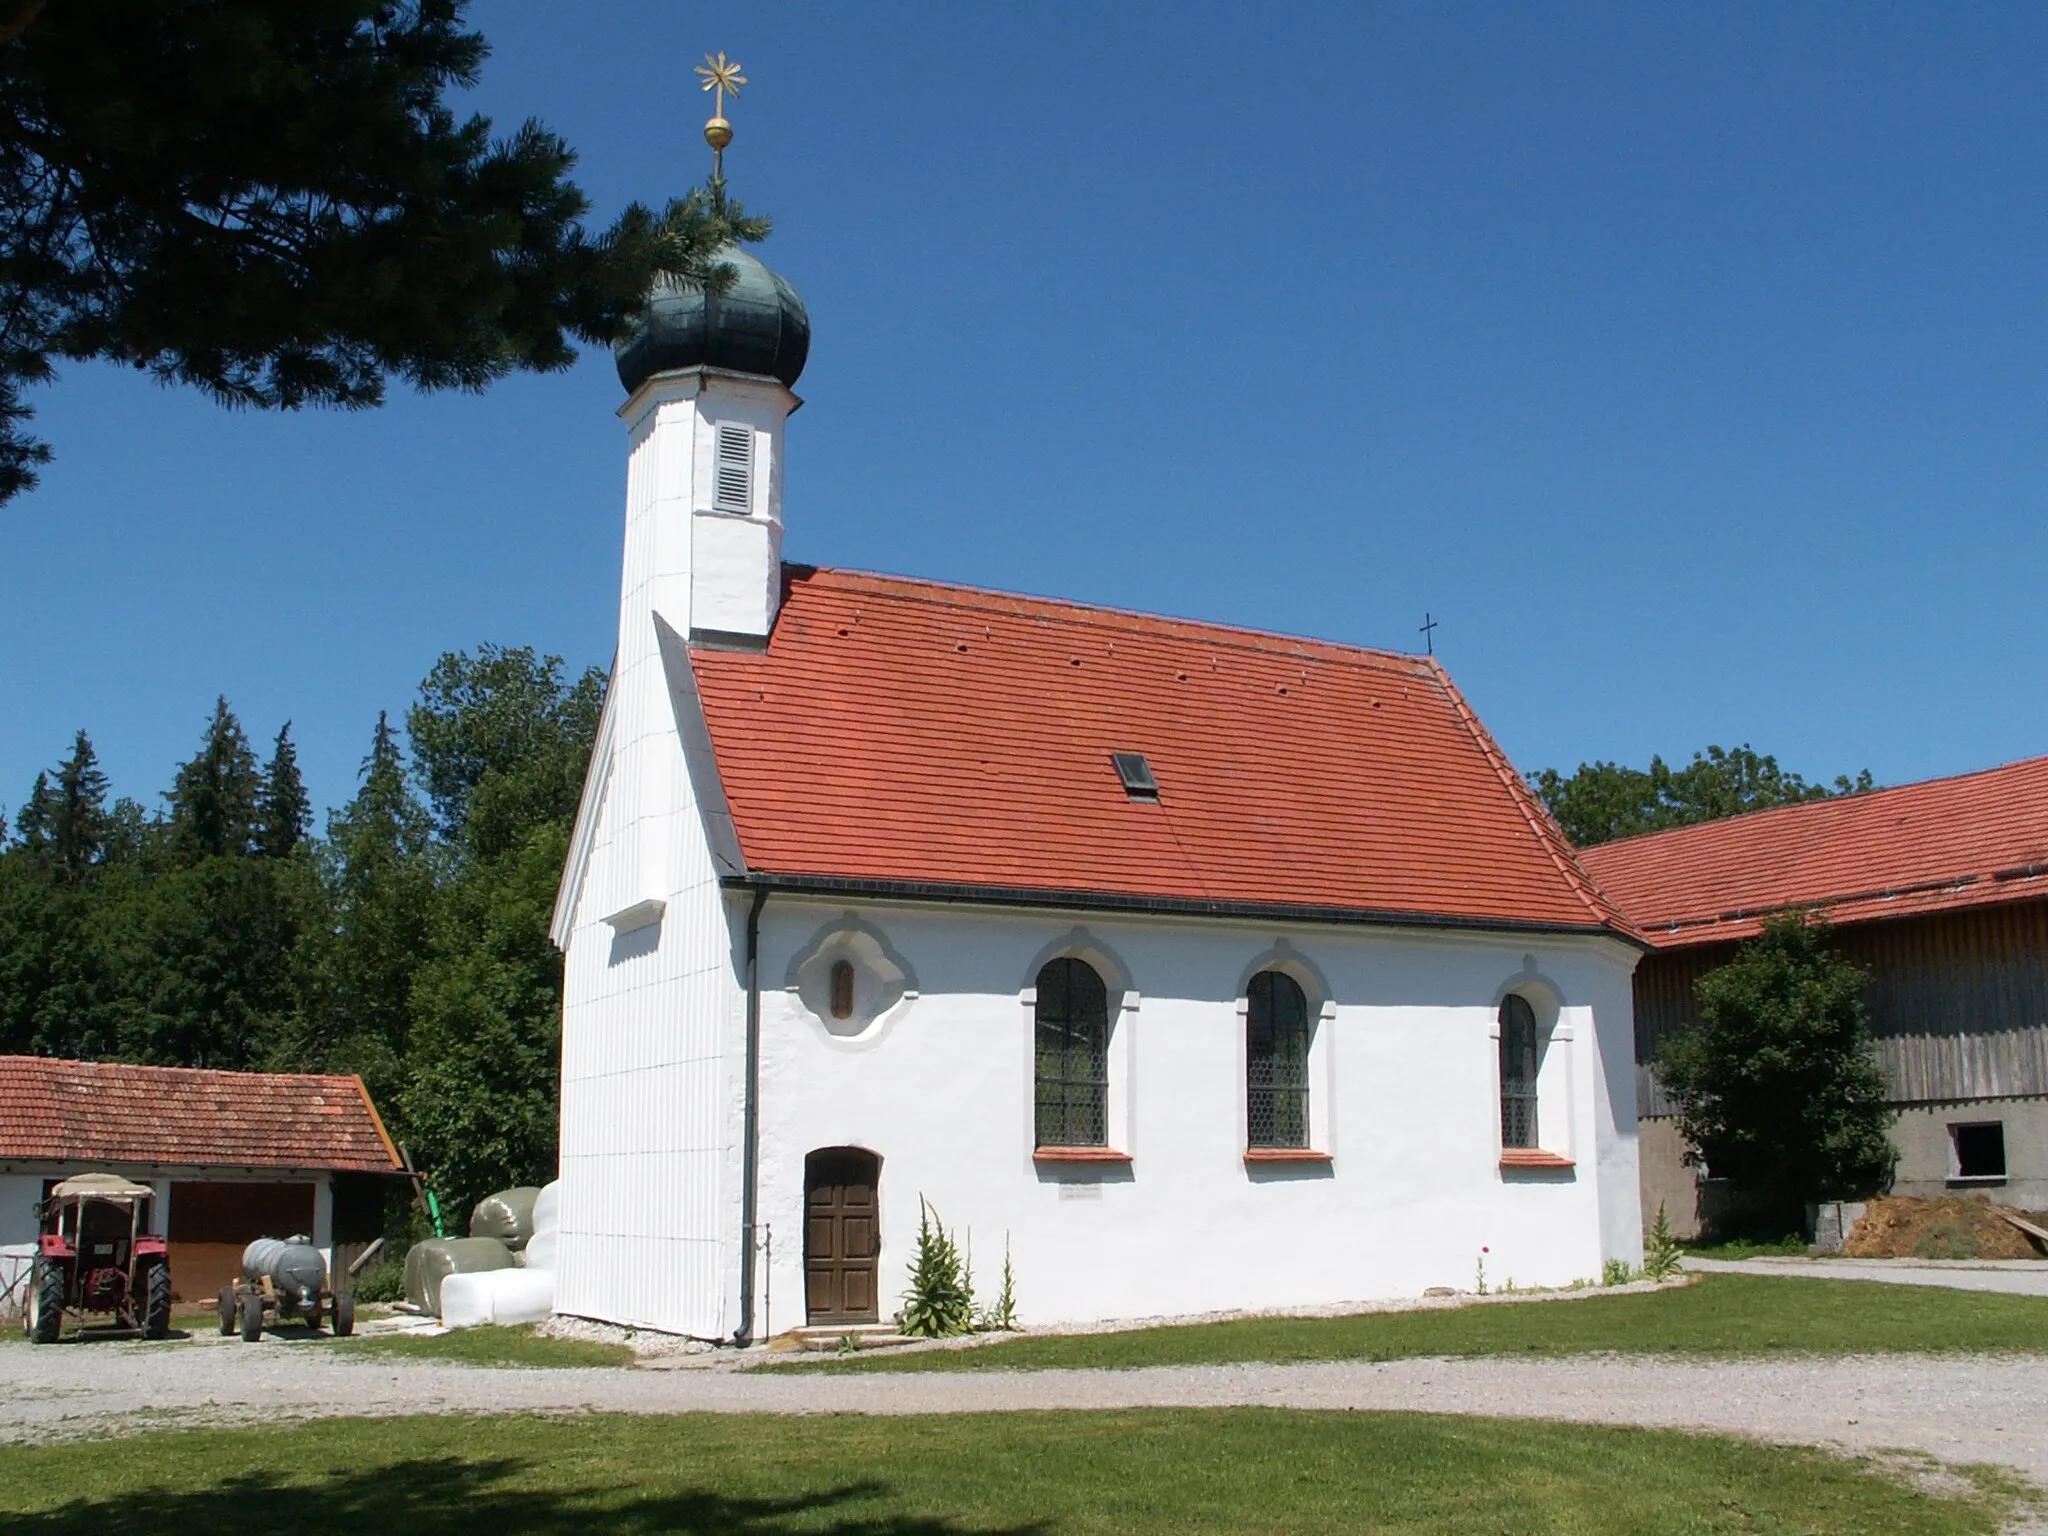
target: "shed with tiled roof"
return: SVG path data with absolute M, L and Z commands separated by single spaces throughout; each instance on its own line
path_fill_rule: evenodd
M 265 1074 L 0 1055 L 0 1245 L 19 1245 L 35 1235 L 35 1207 L 56 1179 L 84 1170 L 111 1170 L 157 1189 L 153 1219 L 169 1238 L 176 1294 L 188 1299 L 209 1296 L 234 1273 L 242 1246 L 256 1237 L 305 1233 L 346 1262 L 380 1232 L 388 1180 L 404 1166 L 360 1078 L 349 1075 Z

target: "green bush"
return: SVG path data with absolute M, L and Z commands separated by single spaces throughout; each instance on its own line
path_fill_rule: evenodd
M 1642 1273 L 1644 1278 L 1661 1282 L 1677 1274 L 1680 1268 L 1681 1250 L 1669 1227 L 1665 1205 L 1660 1202 L 1659 1212 L 1645 1242 L 1645 1255 Z
M 903 1306 L 896 1318 L 903 1334 L 934 1338 L 955 1336 L 972 1331 L 976 1319 L 971 1283 L 957 1246 L 928 1203 L 920 1196 L 921 1216 L 916 1255 Z
M 390 1257 L 381 1259 L 366 1267 L 354 1279 L 353 1294 L 356 1301 L 363 1303 L 389 1303 L 403 1299 L 403 1258 Z

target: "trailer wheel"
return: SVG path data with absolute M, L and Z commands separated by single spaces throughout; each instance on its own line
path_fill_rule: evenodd
M 239 1305 L 239 1317 L 241 1338 L 245 1342 L 257 1342 L 261 1339 L 263 1322 L 263 1304 L 260 1296 L 252 1292 L 242 1295 Z
M 37 1344 L 55 1343 L 59 1339 L 66 1289 L 65 1272 L 60 1266 L 43 1259 L 35 1261 L 26 1327 L 30 1338 Z
M 352 1335 L 354 1320 L 353 1301 L 352 1294 L 345 1293 L 334 1296 L 332 1306 L 332 1318 L 333 1332 L 336 1337 L 344 1338 Z
M 172 1299 L 171 1277 L 168 1264 L 160 1262 L 149 1266 L 145 1284 L 144 1336 L 151 1339 L 163 1339 L 170 1331 Z
M 227 1285 L 222 1287 L 218 1295 L 218 1311 L 219 1333 L 224 1337 L 232 1335 L 236 1327 L 236 1303 L 233 1285 Z

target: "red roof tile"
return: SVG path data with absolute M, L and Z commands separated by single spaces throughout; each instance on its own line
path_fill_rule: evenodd
M 766 653 L 697 648 L 691 653 L 711 737 L 745 861 L 755 871 L 836 879 L 1441 918 L 1508 925 L 1627 929 L 1575 864 L 1570 848 L 1432 659 L 891 577 L 790 567 L 786 600 Z M 1161 787 L 1157 804 L 1127 798 L 1110 761 L 1119 750 L 1144 753 Z
M 2020 900 L 2048 899 L 2048 756 L 1968 775 L 1760 812 L 1584 849 L 1579 856 L 1588 873 L 1659 949 L 1722 941 L 1756 933 L 1766 913 L 1796 907 L 1817 908 L 1833 923 L 1849 923 Z
M 260 1074 L 0 1056 L 0 1160 L 391 1172 L 402 1166 L 360 1079 L 353 1076 Z

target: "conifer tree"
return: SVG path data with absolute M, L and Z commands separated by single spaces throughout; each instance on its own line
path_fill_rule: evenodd
M 179 769 L 169 798 L 172 840 L 175 851 L 188 863 L 207 857 L 244 855 L 250 851 L 258 815 L 259 779 L 255 756 L 224 695 L 219 697 L 199 753 Z
M 16 840 L 14 846 L 31 862 L 40 863 L 50 858 L 55 817 L 54 798 L 46 773 L 38 772 L 29 796 L 16 817 Z
M 0 9 L 0 262 L 8 277 L 8 314 L 0 335 L 0 501 L 31 485 L 49 450 L 26 434 L 26 388 L 50 382 L 58 359 L 107 358 L 243 407 L 376 406 L 390 377 L 427 389 L 477 389 L 516 370 L 556 370 L 574 361 L 574 339 L 607 344 L 628 330 L 656 274 L 716 286 L 732 279 L 713 253 L 728 239 L 765 233 L 733 209 L 684 199 L 659 212 L 633 203 L 604 229 L 587 225 L 588 201 L 569 176 L 575 155 L 560 138 L 532 120 L 501 137 L 463 102 L 489 50 L 464 23 L 464 0 L 62 0 L 14 0 Z
M 98 766 L 96 753 L 85 730 L 77 731 L 71 753 L 58 767 L 51 807 L 49 835 L 52 864 L 60 878 L 75 882 L 82 879 L 104 856 L 109 825 L 106 803 L 108 780 Z
M 287 858 L 301 843 L 310 820 L 310 807 L 297 763 L 295 747 L 290 738 L 291 724 L 288 720 L 278 733 L 257 803 L 256 851 L 266 857 Z
M 325 950 L 314 962 L 309 1009 L 296 1065 L 358 1072 L 381 1103 L 394 1097 L 411 1034 L 413 977 L 426 957 L 434 887 L 427 817 L 408 787 L 405 760 L 387 714 L 380 712 L 355 798 L 329 818 L 327 842 L 331 915 Z

